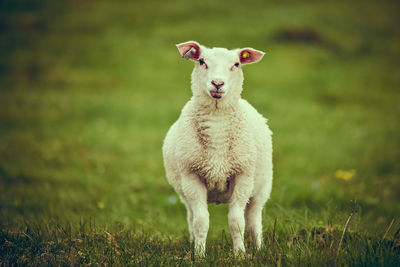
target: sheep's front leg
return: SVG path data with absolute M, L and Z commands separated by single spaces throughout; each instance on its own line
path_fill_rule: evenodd
M 265 201 L 260 201 L 257 197 L 253 197 L 247 205 L 245 215 L 246 213 L 246 224 L 248 231 L 251 236 L 257 247 L 257 249 L 260 249 L 262 245 L 262 212 L 263 206 Z
M 231 234 L 233 243 L 233 247 L 235 255 L 239 253 L 245 252 L 244 241 L 244 231 L 245 225 L 244 214 L 244 210 L 245 204 L 240 203 L 236 202 L 237 203 L 231 204 L 229 206 L 228 220 Z
M 194 240 L 194 236 L 192 227 L 193 223 L 193 215 L 192 211 L 190 207 L 183 198 L 181 198 L 186 208 L 187 212 L 187 218 L 189 233 L 190 242 L 193 242 Z
M 229 225 L 233 243 L 233 247 L 235 255 L 245 252 L 244 241 L 245 220 L 244 216 L 244 212 L 246 205 L 248 201 L 253 188 L 253 181 L 250 176 L 240 175 L 242 176 L 237 177 L 235 183 L 235 187 L 232 196 L 230 200 L 228 218 Z
M 205 256 L 205 249 L 207 234 L 209 227 L 209 215 L 207 203 L 207 190 L 205 186 L 196 175 L 190 174 L 186 174 L 182 179 L 182 190 L 184 194 L 186 202 L 188 206 L 192 213 L 192 222 L 191 229 L 195 244 L 195 254 L 198 256 Z

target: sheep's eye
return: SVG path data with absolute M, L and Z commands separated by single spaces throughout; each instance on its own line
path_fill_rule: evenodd
M 204 59 L 199 59 L 199 61 L 200 65 L 201 65 L 205 64 Z
M 230 70 L 233 71 L 236 69 L 234 68 L 238 68 L 240 64 L 238 63 L 240 62 L 236 62 L 231 68 Z

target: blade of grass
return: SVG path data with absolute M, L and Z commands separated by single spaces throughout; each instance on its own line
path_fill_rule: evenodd
M 394 222 L 394 220 L 393 218 L 387 229 L 385 232 L 385 233 L 382 238 L 382 240 L 384 240 L 387 234 L 391 228 Z

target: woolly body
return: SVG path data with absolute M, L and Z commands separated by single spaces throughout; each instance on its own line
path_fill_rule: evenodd
M 243 239 L 244 221 L 244 212 L 246 212 L 247 227 L 259 248 L 261 244 L 261 215 L 262 207 L 269 197 L 272 184 L 272 148 L 271 133 L 264 118 L 246 101 L 240 98 L 243 80 L 243 74 L 241 69 L 235 67 L 234 63 L 239 60 L 243 63 L 240 50 L 231 51 L 221 48 L 208 49 L 193 42 L 189 42 L 180 45 L 194 44 L 196 49 L 201 51 L 191 60 L 198 61 L 200 57 L 208 63 L 205 67 L 197 63 L 192 73 L 192 88 L 193 96 L 184 107 L 179 118 L 170 128 L 164 141 L 163 150 L 164 163 L 168 181 L 174 188 L 187 208 L 190 237 L 195 241 L 196 254 L 204 254 L 206 237 L 209 223 L 207 203 L 228 203 L 230 208 L 228 216 L 235 252 L 244 251 Z M 185 46 L 180 53 L 183 54 L 194 46 Z M 223 90 L 214 85 L 219 81 Z M 259 51 L 246 49 L 245 54 L 249 51 Z

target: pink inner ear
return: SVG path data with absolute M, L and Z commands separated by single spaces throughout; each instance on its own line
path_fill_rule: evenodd
M 190 59 L 196 60 L 199 58 L 200 54 L 200 48 L 198 44 L 194 42 L 188 42 L 186 43 L 178 44 L 177 46 L 181 55 L 182 56 L 186 54 L 192 47 L 197 51 L 193 53 L 192 52 Z
M 263 57 L 264 53 L 261 52 L 256 50 L 250 49 L 243 49 L 240 53 L 240 62 L 243 64 L 254 63 L 258 61 Z M 248 54 L 247 58 L 246 55 L 246 54 Z

